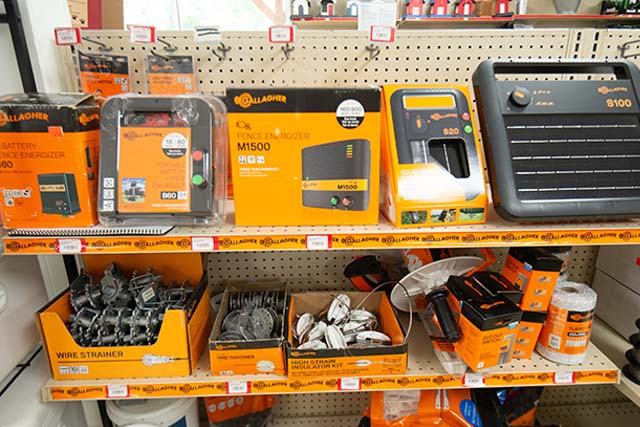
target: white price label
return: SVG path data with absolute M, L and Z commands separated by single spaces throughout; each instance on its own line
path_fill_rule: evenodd
M 463 380 L 463 386 L 466 387 L 485 387 L 484 378 L 482 374 L 469 373 L 464 375 Z
M 70 45 L 77 44 L 81 43 L 81 36 L 79 28 L 55 28 L 54 30 L 56 45 Z
M 272 43 L 293 43 L 295 40 L 295 28 L 292 26 L 273 26 L 269 28 L 269 41 Z
M 213 251 L 215 247 L 214 244 L 214 237 L 192 237 L 191 240 L 192 245 L 191 250 L 197 252 L 208 252 Z
M 380 43 L 393 43 L 395 40 L 395 27 L 385 26 L 377 26 L 375 25 L 370 27 L 370 41 Z
M 81 253 L 83 249 L 82 240 L 80 239 L 58 239 L 58 253 Z
M 557 384 L 573 384 L 575 381 L 573 372 L 557 372 L 555 373 L 554 374 L 554 383 Z
M 152 43 L 156 42 L 156 34 L 155 27 L 151 26 L 142 26 L 130 25 L 129 28 L 130 37 L 130 41 L 134 43 Z
M 330 246 L 331 239 L 329 235 L 307 235 L 306 240 L 306 245 L 307 249 L 312 250 L 319 250 L 328 249 L 332 246 Z
M 227 383 L 227 394 L 246 394 L 250 392 L 250 386 L 249 382 L 245 381 L 231 381 Z
M 129 397 L 129 386 L 127 385 L 107 385 L 106 396 L 108 398 L 124 398 Z
M 341 377 L 339 386 L 340 390 L 360 390 L 361 388 L 361 382 L 360 378 L 355 377 L 353 378 L 342 378 Z

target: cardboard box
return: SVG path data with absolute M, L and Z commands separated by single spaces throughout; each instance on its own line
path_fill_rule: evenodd
M 292 294 L 288 315 L 287 346 L 287 365 L 289 378 L 314 378 L 327 377 L 331 378 L 360 376 L 401 375 L 406 373 L 407 368 L 408 346 L 405 340 L 405 335 L 396 314 L 388 298 L 384 292 L 376 292 L 372 294 L 361 292 L 343 292 L 350 297 L 352 306 L 359 305 L 363 299 L 367 298 L 361 307 L 376 315 L 380 323 L 381 331 L 392 339 L 392 346 L 387 346 L 364 348 L 355 348 L 344 350 L 329 349 L 325 350 L 298 350 L 294 347 L 293 328 L 297 315 L 307 312 L 317 317 L 329 306 L 333 299 L 335 293 L 323 292 L 309 292 L 305 293 Z
M 547 311 L 562 265 L 563 261 L 541 248 L 530 248 L 520 247 L 510 249 L 501 274 L 523 292 L 523 296 L 520 306 L 523 311 Z
M 523 311 L 522 318 L 518 326 L 518 330 L 514 347 L 513 356 L 514 359 L 530 359 L 535 349 L 536 344 L 546 317 L 546 312 L 537 312 Z
M 21 94 L 4 96 L 0 100 L 0 199 L 3 224 L 9 229 L 26 228 L 78 227 L 90 226 L 97 223 L 96 200 L 98 173 L 100 110 L 92 96 L 83 94 Z
M 520 303 L 523 295 L 521 290 L 518 289 L 509 281 L 505 277 L 498 273 L 492 272 L 477 272 L 472 275 L 471 279 L 475 281 L 485 290 L 486 294 L 492 297 L 500 296 L 504 297 L 516 305 Z
M 149 267 L 162 274 L 165 281 L 175 281 L 189 280 L 195 287 L 188 313 L 183 310 L 168 310 L 162 323 L 157 340 L 153 345 L 98 347 L 81 347 L 75 342 L 65 324 L 72 312 L 68 290 L 62 293 L 39 311 L 36 316 L 39 329 L 52 371 L 53 378 L 57 380 L 156 377 L 186 376 L 192 373 L 206 344 L 211 324 L 208 282 L 200 254 L 137 254 L 133 255 L 84 255 L 85 270 L 96 278 L 102 277 L 104 268 L 113 262 L 122 273 L 130 275 L 135 271 L 144 271 Z
M 468 87 L 459 85 L 388 85 L 383 87 L 383 106 L 381 186 L 382 198 L 381 210 L 393 225 L 401 228 L 482 223 L 486 222 L 487 198 L 485 185 L 483 152 Z
M 285 307 L 277 314 L 282 316 L 282 321 L 280 327 L 280 336 L 272 339 L 245 341 L 221 341 L 217 340 L 221 333 L 223 322 L 229 311 L 229 299 L 232 293 L 244 291 L 271 291 L 276 290 L 282 293 L 285 303 L 288 298 L 284 282 L 275 284 L 271 281 L 262 282 L 258 281 L 239 284 L 226 284 L 224 295 L 209 338 L 209 350 L 211 365 L 211 371 L 213 375 L 270 374 L 285 376 L 286 371 L 284 347 L 285 337 Z
M 234 192 L 236 224 L 244 226 L 283 225 L 339 225 L 374 224 L 378 223 L 380 111 L 380 91 L 374 88 L 352 89 L 231 89 L 227 90 L 227 101 L 229 114 L 230 146 Z

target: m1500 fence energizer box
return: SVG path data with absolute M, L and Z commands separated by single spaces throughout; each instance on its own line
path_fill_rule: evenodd
M 82 227 L 97 224 L 97 213 L 95 208 L 99 138 L 99 108 L 91 95 L 77 94 L 20 94 L 0 97 L 0 200 L 4 226 L 11 229 L 22 228 Z
M 229 111 L 231 155 L 237 225 L 316 225 L 369 224 L 378 223 L 380 111 L 380 90 L 373 88 L 358 89 L 231 89 L 227 91 L 227 102 Z

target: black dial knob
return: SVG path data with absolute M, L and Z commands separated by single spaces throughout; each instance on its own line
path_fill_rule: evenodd
M 520 107 L 524 107 L 530 104 L 532 99 L 531 94 L 527 88 L 521 87 L 516 87 L 511 94 L 510 99 L 513 104 Z

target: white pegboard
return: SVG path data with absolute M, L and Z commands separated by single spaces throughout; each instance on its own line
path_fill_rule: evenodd
M 328 85 L 340 87 L 367 84 L 419 83 L 468 84 L 475 69 L 481 61 L 490 58 L 536 59 L 541 58 L 565 58 L 571 55 L 570 41 L 574 30 L 564 29 L 537 29 L 515 30 L 464 30 L 398 31 L 395 44 L 381 46 L 379 56 L 371 61 L 366 48 L 369 44 L 367 32 L 348 31 L 302 31 L 298 33 L 291 59 L 286 59 L 279 44 L 269 44 L 266 33 L 250 32 L 230 32 L 222 34 L 222 43 L 231 48 L 225 61 L 221 61 L 212 52 L 219 44 L 195 44 L 192 32 L 159 32 L 159 37 L 179 48 L 174 54 L 190 54 L 194 56 L 197 70 L 198 91 L 221 94 L 228 87 L 258 87 L 262 86 L 319 87 Z M 146 90 L 145 59 L 154 48 L 161 54 L 166 54 L 161 43 L 151 44 L 130 44 L 128 33 L 123 31 L 83 31 L 83 37 L 105 44 L 114 49 L 109 53 L 129 55 L 131 59 L 132 91 L 142 93 Z M 80 47 L 84 53 L 100 53 L 98 45 L 86 41 Z M 60 48 L 69 53 L 70 47 Z

